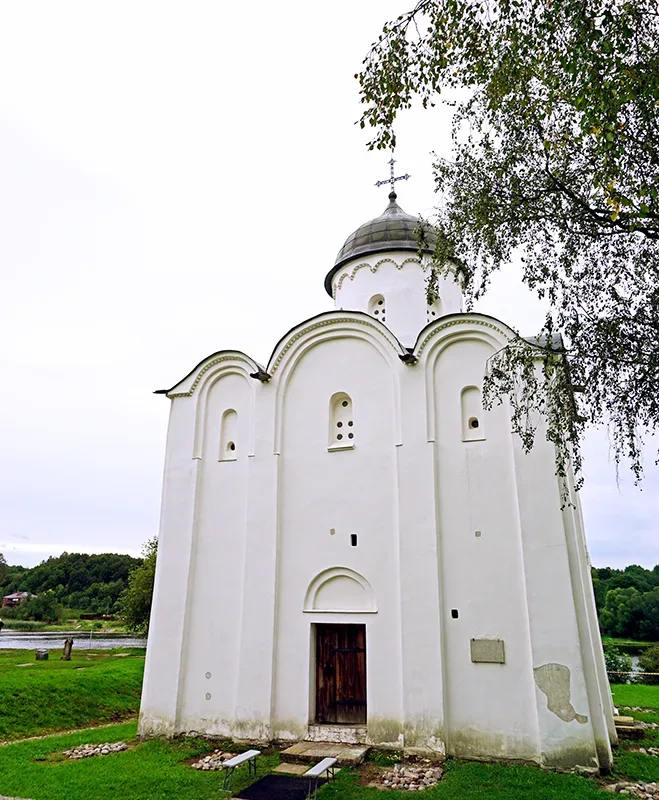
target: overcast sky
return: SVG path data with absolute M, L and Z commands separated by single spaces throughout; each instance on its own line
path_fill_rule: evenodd
M 338 0 L 323 4 L 290 0 L 231 4 L 214 0 L 80 2 L 26 0 L 0 3 L 0 421 L 0 548 L 10 563 L 30 565 L 63 551 L 138 553 L 143 542 L 157 533 L 163 456 L 169 401 L 151 392 L 174 384 L 208 353 L 236 347 L 264 364 L 278 339 L 297 322 L 332 307 L 322 282 L 344 240 L 355 227 L 384 210 L 387 189 L 372 186 L 388 174 L 387 154 L 366 151 L 366 136 L 354 123 L 360 113 L 354 75 L 384 21 L 406 9 L 405 0 Z M 604 431 L 590 434 L 585 444 L 587 482 L 582 497 L 592 561 L 597 565 L 654 564 L 659 561 L 657 538 L 659 472 L 650 459 L 642 493 L 625 472 L 618 489 Z M 408 113 L 398 124 L 398 167 L 413 176 L 399 191 L 399 202 L 409 213 L 429 213 L 434 202 L 430 151 L 450 154 L 449 113 L 443 109 Z M 513 267 L 499 277 L 480 308 L 530 336 L 542 326 L 542 306 L 521 285 Z

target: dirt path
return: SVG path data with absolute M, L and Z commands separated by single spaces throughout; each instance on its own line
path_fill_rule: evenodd
M 0 747 L 31 741 L 39 740 L 87 731 L 103 729 L 126 723 L 137 719 L 137 715 L 132 715 L 121 720 L 101 725 L 86 727 L 78 729 L 58 731 L 46 734 L 5 741 L 0 742 Z M 13 798 L 7 798 L 0 795 L 0 800 L 16 800 Z

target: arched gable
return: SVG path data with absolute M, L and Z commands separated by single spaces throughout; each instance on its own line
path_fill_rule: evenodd
M 369 582 L 360 574 L 351 569 L 344 567 L 334 567 L 325 570 L 316 576 L 310 583 L 305 595 L 303 608 L 304 612 L 329 613 L 377 613 L 377 607 L 375 594 Z
M 249 431 L 249 437 L 246 443 L 247 456 L 254 456 L 254 422 L 257 382 L 250 377 L 253 361 L 241 358 L 233 358 L 231 353 L 226 353 L 218 358 L 212 358 L 209 363 L 203 366 L 188 393 L 182 396 L 195 396 L 196 400 L 194 441 L 192 458 L 201 458 L 208 410 L 208 397 L 213 386 L 225 377 L 231 375 L 237 375 L 245 381 L 249 391 L 249 406 L 246 410 L 250 420 Z M 242 409 L 234 409 L 240 414 Z M 244 408 L 241 413 L 246 413 Z
M 501 349 L 518 336 L 512 329 L 494 318 L 477 314 L 460 314 L 442 318 L 423 329 L 415 345 L 413 354 L 419 361 L 419 365 L 425 368 L 427 437 L 429 442 L 435 441 L 436 402 L 433 377 L 436 363 L 443 350 L 459 341 L 475 340 L 488 344 L 494 353 Z
M 292 374 L 306 352 L 321 343 L 334 339 L 349 338 L 358 339 L 371 345 L 390 367 L 394 402 L 394 426 L 396 441 L 400 442 L 401 432 L 399 370 L 401 366 L 400 358 L 408 354 L 396 338 L 386 327 L 369 316 L 360 312 L 328 312 L 303 323 L 290 331 L 277 345 L 268 363 L 267 372 L 276 379 L 274 452 L 279 455 L 281 446 L 282 406 L 286 388 Z
M 215 367 L 231 366 L 249 376 L 263 371 L 262 367 L 250 357 L 241 351 L 223 350 L 210 355 L 197 364 L 184 378 L 175 384 L 170 389 L 156 390 L 155 394 L 165 394 L 171 399 L 182 397 L 191 397 L 197 391 L 202 380 L 208 378 L 208 371 L 214 371 Z

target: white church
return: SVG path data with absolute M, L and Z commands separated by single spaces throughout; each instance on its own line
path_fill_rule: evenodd
M 440 280 L 440 298 L 430 307 L 426 299 L 427 264 L 420 258 L 415 233 L 419 221 L 398 206 L 393 186 L 386 210 L 348 236 L 324 282 L 336 308 L 301 322 L 280 339 L 265 367 L 240 351 L 222 350 L 207 357 L 164 394 L 172 401 L 167 440 L 157 569 L 140 718 L 141 735 L 170 735 L 191 731 L 243 739 L 340 741 L 479 759 L 519 760 L 554 767 L 609 768 L 616 736 L 612 704 L 598 628 L 579 498 L 562 505 L 553 447 L 541 434 L 528 455 L 512 431 L 506 403 L 484 411 L 481 396 L 486 359 L 517 336 L 503 321 L 464 311 L 460 287 L 450 276 Z

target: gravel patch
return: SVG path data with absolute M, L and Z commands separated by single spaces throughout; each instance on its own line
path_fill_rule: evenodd
M 610 784 L 604 787 L 605 791 L 648 800 L 657 800 L 659 797 L 659 783 L 654 782 L 650 783 L 642 783 L 620 782 L 615 784 Z
M 657 713 L 657 709 L 653 709 L 640 707 L 635 707 L 621 706 L 617 708 L 621 711 L 629 711 L 645 713 Z
M 234 757 L 237 753 L 225 752 L 220 750 L 216 750 L 211 754 L 190 765 L 195 769 L 206 770 L 221 770 L 224 762 Z
M 81 759 L 96 756 L 101 756 L 108 755 L 112 753 L 120 752 L 128 749 L 128 745 L 124 742 L 114 742 L 116 743 L 90 744 L 83 744 L 72 749 L 63 751 L 64 755 L 71 759 Z
M 376 784 L 380 788 L 386 788 L 411 791 L 423 791 L 435 785 L 442 778 L 443 770 L 440 766 L 409 766 L 397 764 L 392 769 L 383 773 Z

